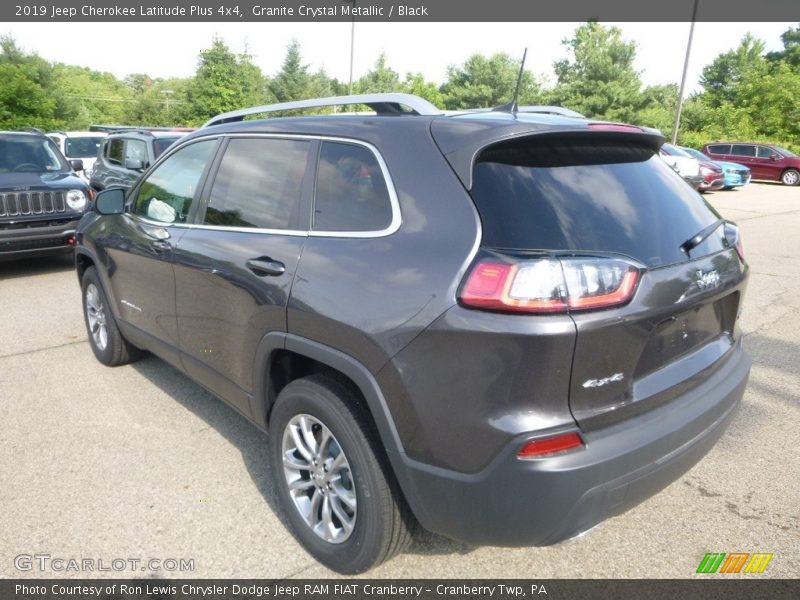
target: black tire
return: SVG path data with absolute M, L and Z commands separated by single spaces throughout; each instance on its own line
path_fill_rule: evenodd
M 326 566 L 342 574 L 361 573 L 383 562 L 402 550 L 410 543 L 413 518 L 392 474 L 378 438 L 373 422 L 360 403 L 360 399 L 347 384 L 331 376 L 319 374 L 293 381 L 282 390 L 277 399 L 270 418 L 269 448 L 273 472 L 282 507 L 290 523 L 293 534 L 309 553 Z M 341 449 L 347 469 L 340 468 L 337 487 L 355 499 L 353 514 L 343 515 L 354 520 L 348 534 L 344 523 L 337 516 L 346 507 L 337 494 L 337 488 L 328 483 L 327 498 L 323 496 L 325 485 L 324 480 L 313 477 L 332 476 L 333 471 L 323 473 L 300 455 L 299 450 L 286 449 L 284 438 L 286 433 L 288 446 L 301 446 L 290 434 L 290 422 L 298 432 L 299 418 L 306 423 L 316 422 L 316 434 L 321 438 L 325 427 L 332 436 L 326 447 L 320 450 L 318 456 L 328 457 L 329 464 L 337 449 Z M 339 524 L 338 532 L 344 539 L 333 541 L 325 539 L 318 532 L 327 502 L 330 526 Z M 295 476 L 305 489 L 297 492 L 301 504 L 307 502 L 310 508 L 305 517 L 290 492 L 288 479 Z M 284 467 L 284 453 L 310 468 Z M 316 520 L 318 529 L 314 529 L 307 519 Z M 314 510 L 314 499 L 318 494 L 321 499 Z
M 800 171 L 791 168 L 784 171 L 781 176 L 781 182 L 785 185 L 795 186 L 800 185 Z
M 84 273 L 81 280 L 83 310 L 88 339 L 93 352 L 98 361 L 108 366 L 116 366 L 126 364 L 140 358 L 142 352 L 126 340 L 121 334 L 109 305 L 107 297 L 94 267 L 88 267 Z M 98 335 L 99 328 L 98 323 L 105 328 L 104 344 L 103 337 Z

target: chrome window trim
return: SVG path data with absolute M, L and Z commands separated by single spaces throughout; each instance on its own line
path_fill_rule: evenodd
M 294 139 L 324 142 L 328 141 L 358 145 L 366 148 L 371 151 L 378 163 L 385 181 L 392 211 L 392 218 L 390 224 L 382 230 L 358 231 L 316 231 L 312 229 L 308 230 L 284 230 L 210 225 L 204 224 L 176 224 L 191 229 L 238 232 L 245 233 L 260 233 L 280 235 L 334 238 L 346 238 L 365 239 L 386 237 L 398 231 L 402 223 L 402 217 L 399 202 L 393 181 L 383 157 L 375 146 L 367 142 L 350 138 L 309 134 L 253 133 L 235 133 L 209 132 L 209 134 L 194 137 L 177 147 L 172 147 L 160 158 L 159 163 L 186 145 L 209 138 L 259 138 Z

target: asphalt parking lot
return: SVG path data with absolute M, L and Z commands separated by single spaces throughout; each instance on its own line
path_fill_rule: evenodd
M 100 366 L 86 342 L 77 281 L 70 260 L 56 258 L 0 264 L 0 577 L 165 576 L 216 578 L 334 577 L 305 553 L 288 532 L 277 509 L 264 436 L 231 409 L 156 357 L 114 370 Z M 725 216 L 741 224 L 751 276 L 741 323 L 754 364 L 742 408 L 723 438 L 705 459 L 663 492 L 578 539 L 549 548 L 471 548 L 428 534 L 419 534 L 411 550 L 367 574 L 372 577 L 454 577 L 541 578 L 578 577 L 691 577 L 706 552 L 769 552 L 775 555 L 762 577 L 800 578 L 800 257 L 796 240 L 800 225 L 800 188 L 754 183 L 743 190 L 708 194 L 705 198 Z M 91 558 L 109 565 L 116 559 L 194 559 L 193 572 L 137 571 L 78 572 L 15 568 L 15 556 L 36 554 L 65 559 Z

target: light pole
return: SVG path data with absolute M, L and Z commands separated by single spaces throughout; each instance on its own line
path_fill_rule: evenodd
M 675 120 L 672 132 L 671 143 L 676 144 L 682 110 L 683 99 L 686 79 L 695 23 L 698 9 L 699 0 L 694 0 L 694 4 L 690 29 L 680 87 Z
M 351 36 L 350 59 L 349 88 L 348 94 L 352 96 L 353 90 L 353 74 L 354 52 L 354 42 L 355 20 L 355 14 L 356 0 L 345 0 L 352 3 L 352 9 Z

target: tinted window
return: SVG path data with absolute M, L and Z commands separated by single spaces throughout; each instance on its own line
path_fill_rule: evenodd
M 153 143 L 153 147 L 154 157 L 157 158 L 168 148 L 176 141 L 181 138 L 177 137 L 172 138 L 160 138 L 154 139 Z
M 731 154 L 736 156 L 751 157 L 756 157 L 756 151 L 755 146 L 749 145 L 745 145 L 733 144 Z
M 146 178 L 139 188 L 133 210 L 134 214 L 153 220 L 166 223 L 185 222 L 198 183 L 217 140 L 207 140 L 192 144 L 178 151 L 163 162 Z
M 730 154 L 730 145 L 728 144 L 726 145 L 712 145 L 708 147 L 709 151 L 714 154 Z
M 324 142 L 321 150 L 317 176 L 314 210 L 313 229 L 317 231 L 379 231 L 387 228 L 392 222 L 392 210 L 388 190 L 379 165 L 373 153 L 363 146 L 342 143 Z
M 685 261 L 687 256 L 680 250 L 681 244 L 715 221 L 719 217 L 675 172 L 649 149 L 631 145 L 519 141 L 497 146 L 482 154 L 475 167 L 472 194 L 483 221 L 483 246 L 507 249 L 563 251 L 612 252 L 630 256 L 651 267 Z M 693 257 L 723 248 L 721 238 L 710 239 L 691 253 Z
M 109 161 L 116 164 L 122 164 L 124 157 L 124 149 L 125 143 L 122 137 L 109 141 L 106 150 Z
M 102 137 L 68 137 L 65 141 L 65 155 L 69 158 L 89 158 L 96 157 L 101 143 L 103 139 Z
M 310 143 L 305 141 L 257 138 L 253 139 L 236 139 L 230 140 L 212 188 L 204 222 L 211 225 L 218 225 L 272 229 L 298 229 L 301 221 L 299 210 L 303 178 L 306 168 Z

